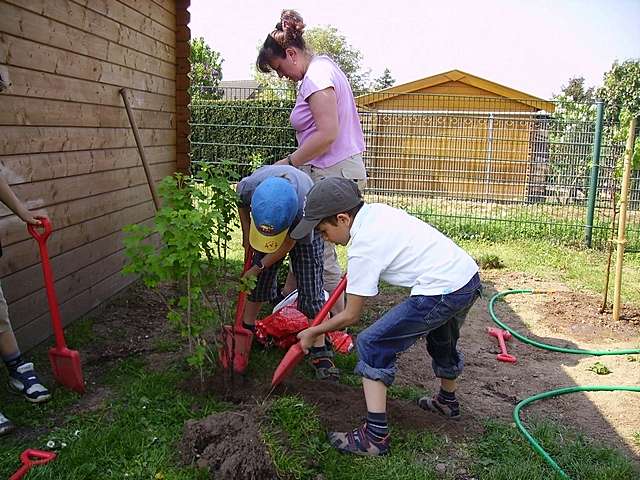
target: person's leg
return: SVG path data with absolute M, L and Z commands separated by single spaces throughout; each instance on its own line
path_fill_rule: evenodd
M 433 412 L 455 420 L 460 419 L 460 406 L 456 396 L 457 379 L 463 368 L 464 358 L 463 353 L 457 350 L 457 341 L 459 337 L 459 329 L 461 324 L 459 315 L 454 314 L 448 322 L 427 335 L 427 349 L 432 359 L 433 369 L 440 381 L 440 390 L 432 396 L 421 397 L 418 401 L 418 405 L 425 410 Z
M 349 432 L 331 432 L 330 437 L 331 444 L 340 451 L 361 455 L 369 455 L 373 456 L 386 454 L 389 450 L 390 439 L 386 411 L 386 399 L 387 387 L 393 383 L 396 369 L 395 364 L 397 355 L 406 350 L 417 341 L 420 336 L 426 333 L 428 326 L 424 323 L 425 309 L 431 308 L 423 302 L 421 297 L 410 297 L 393 308 L 380 319 L 357 336 L 358 362 L 354 372 L 363 376 L 363 387 L 367 409 L 367 420 L 363 425 Z
M 341 279 L 342 275 L 342 270 L 339 264 L 335 243 L 324 241 L 323 266 L 324 264 L 323 275 L 324 288 L 331 294 L 333 293 Z M 344 294 L 339 297 L 334 305 L 331 309 L 331 312 L 334 316 L 344 310 L 345 304 Z
M 315 183 L 325 178 L 332 177 L 337 177 L 350 179 L 357 183 L 360 189 L 363 190 L 366 184 L 366 172 L 363 159 L 361 154 L 357 154 L 326 168 L 320 168 L 309 165 L 302 166 L 301 170 L 308 174 Z M 342 270 L 339 263 L 335 244 L 325 241 L 323 262 L 324 266 L 323 276 L 324 286 L 326 291 L 332 294 L 340 281 L 342 274 Z M 331 310 L 334 315 L 344 310 L 345 305 L 344 294 L 338 300 Z
M 427 350 L 432 359 L 432 367 L 436 375 L 440 380 L 440 387 L 439 392 L 430 397 L 426 396 L 419 399 L 418 403 L 423 409 L 443 415 L 448 418 L 455 419 L 460 419 L 460 406 L 456 397 L 457 379 L 464 367 L 464 356 L 457 348 L 460 331 L 469 311 L 481 292 L 480 277 L 476 274 L 466 285 L 457 291 L 443 296 L 443 302 L 449 312 L 447 322 L 427 335 Z M 441 313 L 447 313 L 447 309 L 443 309 Z
M 298 309 L 312 321 L 320 311 L 325 303 L 324 297 L 322 273 L 322 260 L 323 240 L 319 235 L 315 235 L 313 241 L 308 244 L 297 243 L 290 253 L 290 261 L 298 286 Z M 316 339 L 310 351 L 311 362 L 316 372 L 317 378 L 324 380 L 338 380 L 339 372 L 332 360 L 334 351 L 327 345 L 325 335 L 320 335 Z
M 1 287 L 0 288 L 0 356 L 5 364 L 9 373 L 8 385 L 10 389 L 16 393 L 22 394 L 29 402 L 38 403 L 48 400 L 51 396 L 49 391 L 40 381 L 35 371 L 33 363 L 27 363 L 23 359 L 16 340 L 8 315 L 8 308 Z

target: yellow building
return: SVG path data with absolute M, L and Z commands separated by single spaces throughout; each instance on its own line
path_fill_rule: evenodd
M 426 78 L 357 97 L 356 101 L 360 110 L 367 143 L 366 163 L 370 176 L 369 187 L 376 193 L 399 193 L 411 195 L 444 196 L 459 199 L 484 199 L 496 201 L 520 201 L 541 196 L 547 171 L 549 114 L 555 110 L 553 103 L 458 70 L 453 70 Z

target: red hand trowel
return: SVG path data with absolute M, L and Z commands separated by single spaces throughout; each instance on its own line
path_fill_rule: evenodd
M 304 357 L 304 353 L 299 342 L 290 347 L 273 374 L 272 381 L 272 387 L 274 387 L 284 380 Z M 346 274 L 345 274 L 321 310 L 312 321 L 311 326 L 316 326 L 322 322 L 329 313 L 330 310 L 345 290 L 347 282 Z
M 45 464 L 55 459 L 57 455 L 53 452 L 32 449 L 28 449 L 21 452 L 20 458 L 22 465 L 8 480 L 21 480 L 27 472 L 34 466 Z
M 40 233 L 34 225 L 28 224 L 28 231 L 37 241 L 39 245 L 41 260 L 53 331 L 57 345 L 49 350 L 49 358 L 56 381 L 66 387 L 79 393 L 84 393 L 85 389 L 80 358 L 78 351 L 68 349 L 65 341 L 54 284 L 54 280 L 50 264 L 46 243 L 47 239 L 53 230 L 51 224 L 47 218 L 39 218 L 45 233 Z
M 235 372 L 242 374 L 247 368 L 250 354 L 253 335 L 251 331 L 244 328 L 242 323 L 245 304 L 246 304 L 246 292 L 240 292 L 238 299 L 236 311 L 235 324 L 223 326 L 222 335 L 222 345 L 219 354 L 220 360 L 224 369 L 228 369 L 232 365 Z M 243 272 L 246 272 L 251 266 L 253 254 L 250 248 L 245 253 L 245 260 Z

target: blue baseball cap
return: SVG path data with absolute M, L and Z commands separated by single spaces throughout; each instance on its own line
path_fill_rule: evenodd
M 251 204 L 251 222 L 249 236 L 249 241 L 252 248 L 258 252 L 269 253 L 275 252 L 282 244 L 296 216 L 298 209 L 298 196 L 292 184 L 283 177 L 269 177 L 259 184 L 252 195 Z

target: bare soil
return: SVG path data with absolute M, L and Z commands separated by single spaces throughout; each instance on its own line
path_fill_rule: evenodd
M 536 279 L 528 275 L 491 270 L 481 273 L 486 293 L 475 304 L 462 331 L 459 347 L 464 352 L 466 368 L 460 379 L 458 395 L 463 408 L 463 420 L 455 423 L 427 413 L 408 400 L 389 399 L 389 419 L 395 428 L 436 431 L 455 439 L 468 439 L 480 434 L 487 418 L 511 422 L 514 406 L 523 399 L 544 391 L 577 385 L 623 385 L 636 386 L 640 384 L 640 356 L 592 356 L 563 354 L 538 349 L 513 339 L 507 345 L 509 352 L 518 358 L 516 365 L 496 361 L 497 340 L 486 333 L 487 327 L 494 326 L 487 311 L 488 302 L 493 293 L 512 288 L 530 288 L 555 291 L 544 295 L 511 295 L 496 305 L 499 319 L 524 334 L 542 342 L 564 347 L 597 350 L 640 348 L 640 307 L 625 305 L 622 320 L 614 324 L 609 313 L 599 314 L 601 299 L 597 296 L 572 291 L 561 283 Z M 260 436 L 258 427 L 270 388 L 268 381 L 239 377 L 230 385 L 228 379 L 218 376 L 208 380 L 204 388 L 237 406 L 236 410 L 185 424 L 182 450 L 182 460 L 209 468 L 214 478 L 275 478 L 273 467 Z M 166 323 L 164 305 L 137 284 L 103 309 L 93 327 L 100 341 L 81 350 L 90 392 L 76 408 L 80 410 L 96 408 L 111 393 L 100 385 L 101 374 L 110 362 L 133 355 L 143 355 L 155 369 L 180 360 L 182 353 L 152 351 L 160 339 L 176 340 Z M 588 437 L 618 449 L 640 464 L 640 447 L 633 438 L 640 430 L 640 402 L 637 394 L 629 392 L 576 393 L 534 403 L 525 409 L 523 419 L 546 418 L 584 433 Z M 294 373 L 271 396 L 296 393 L 314 405 L 326 430 L 346 430 L 358 425 L 366 411 L 361 388 L 306 379 Z M 433 393 L 437 386 L 423 342 L 419 342 L 399 358 L 397 385 L 417 387 Z M 404 296 L 399 293 L 380 295 L 367 304 L 368 316 L 374 319 Z M 599 376 L 588 369 L 597 361 L 605 364 L 612 373 Z M 194 379 L 180 388 L 199 388 L 195 373 Z M 240 455 L 248 449 L 252 449 L 252 455 Z

